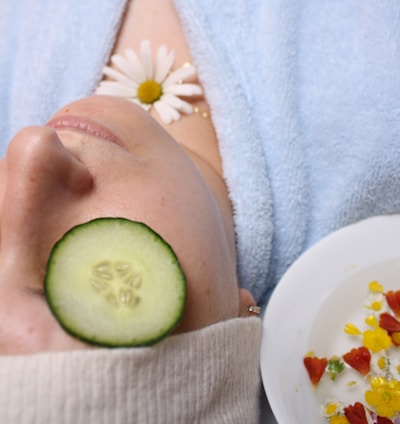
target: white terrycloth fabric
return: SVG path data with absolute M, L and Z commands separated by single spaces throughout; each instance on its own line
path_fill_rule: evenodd
M 257 318 L 238 318 L 208 327 L 198 331 L 168 338 L 159 344 L 149 348 L 117 349 L 112 350 L 102 349 L 95 350 L 37 354 L 24 356 L 0 356 L 0 423 L 5 424 L 156 424 L 164 423 L 179 424 L 198 423 L 211 424 L 258 423 L 258 394 L 260 386 L 259 361 L 259 346 L 261 334 L 261 321 Z
M 396 0 L 307 0 L 243 0 L 231 2 L 222 0 L 174 0 L 184 26 L 192 53 L 211 106 L 222 155 L 225 175 L 234 207 L 241 286 L 250 288 L 259 303 L 264 304 L 284 271 L 302 252 L 331 231 L 373 215 L 400 212 L 400 155 L 399 140 L 400 108 L 400 2 Z M 3 154 L 12 134 L 26 124 L 41 124 L 62 104 L 92 92 L 108 59 L 126 0 L 106 0 L 100 4 L 94 0 L 24 1 L 3 0 L 0 5 L 0 141 Z

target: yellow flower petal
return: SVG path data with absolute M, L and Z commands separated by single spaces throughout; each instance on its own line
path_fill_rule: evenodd
M 362 334 L 360 330 L 353 324 L 351 323 L 349 323 L 345 325 L 344 330 L 345 333 L 351 335 L 360 335 Z
M 338 415 L 331 417 L 329 423 L 332 424 L 349 424 L 349 422 L 345 416 L 343 415 Z
M 368 287 L 370 291 L 377 293 L 382 293 L 383 291 L 383 286 L 377 281 L 371 281 Z
M 392 380 L 388 381 L 384 378 L 380 377 L 376 377 L 371 380 L 370 384 L 371 390 L 368 390 L 365 394 L 365 399 L 369 405 L 373 407 L 380 416 L 388 418 L 393 418 L 400 410 L 400 382 L 396 380 Z
M 363 333 L 363 343 L 366 348 L 374 352 L 379 352 L 379 351 L 388 349 L 391 346 L 392 342 L 390 337 L 384 329 L 378 327 L 372 330 L 368 330 Z
M 378 318 L 374 315 L 369 315 L 365 320 L 366 324 L 374 328 L 378 327 L 379 323 Z

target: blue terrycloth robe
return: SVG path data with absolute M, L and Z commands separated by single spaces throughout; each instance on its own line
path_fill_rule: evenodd
M 221 0 L 175 0 L 200 77 L 205 87 L 219 139 L 225 175 L 234 207 L 241 285 L 250 289 L 261 304 L 265 304 L 271 292 L 286 269 L 306 249 L 333 230 L 373 215 L 399 213 L 400 207 L 400 2 L 396 0 L 264 0 L 225 1 Z M 3 0 L 0 4 L 0 143 L 3 154 L 11 135 L 27 124 L 43 124 L 54 111 L 65 103 L 91 93 L 101 76 L 101 68 L 108 60 L 124 7 L 125 0 L 91 0 L 25 1 Z

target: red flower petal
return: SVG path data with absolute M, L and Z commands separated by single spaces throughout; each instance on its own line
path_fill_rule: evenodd
M 381 328 L 385 329 L 388 333 L 392 340 L 392 343 L 396 346 L 400 346 L 400 322 L 395 318 L 391 315 L 387 313 L 382 313 L 380 316 L 379 324 Z
M 368 424 L 366 413 L 364 406 L 359 402 L 357 402 L 353 405 L 350 405 L 344 408 L 344 414 L 350 423 L 351 424 Z
M 378 415 L 377 420 L 377 424 L 393 424 L 392 420 L 388 419 L 390 418 L 383 417 L 379 417 Z
M 361 347 L 352 349 L 352 350 L 344 355 L 343 356 L 344 361 L 353 368 L 363 375 L 367 375 L 370 371 L 370 363 L 371 355 L 367 348 L 363 346 Z
M 400 332 L 400 323 L 398 320 L 388 313 L 382 313 L 381 315 L 380 313 L 379 326 L 382 328 L 388 331 L 389 332 Z
M 390 307 L 396 316 L 400 319 L 400 290 L 399 290 L 395 292 L 393 291 L 389 291 L 385 294 L 386 298 L 387 301 Z
M 327 363 L 327 358 L 309 357 L 305 357 L 303 361 L 308 373 L 309 377 L 314 388 L 315 388 L 321 379 L 325 370 Z

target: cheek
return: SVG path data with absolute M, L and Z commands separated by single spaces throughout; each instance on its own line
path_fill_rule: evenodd
M 0 162 L 0 208 L 2 207 L 3 203 L 6 186 L 7 179 L 6 174 L 7 176 L 7 170 L 6 172 L 7 167 L 6 163 L 6 159 L 2 159 Z
M 231 251 L 219 209 L 210 197 L 198 191 L 189 196 L 187 203 L 183 202 L 180 209 L 173 208 L 169 204 L 168 220 L 159 220 L 160 231 L 176 252 L 188 281 L 187 302 L 183 319 L 179 331 L 191 331 L 219 321 L 237 317 L 239 313 L 239 300 L 235 261 Z
M 0 295 L 0 354 L 22 354 L 46 351 L 66 350 L 87 348 L 88 346 L 70 336 L 62 330 L 54 319 L 44 299 L 36 295 L 18 293 L 18 292 L 5 294 L 4 291 Z
M 122 177 L 116 173 L 114 177 L 100 185 L 95 200 L 90 209 L 98 216 L 120 216 L 147 224 L 171 245 L 178 257 L 188 281 L 188 299 L 180 331 L 187 331 L 203 327 L 220 320 L 238 316 L 239 303 L 235 261 L 220 208 L 208 187 L 198 173 L 193 169 L 191 164 L 184 163 L 178 168 L 166 163 L 154 169 L 141 168 L 139 173 L 137 167 L 133 166 L 130 172 Z

